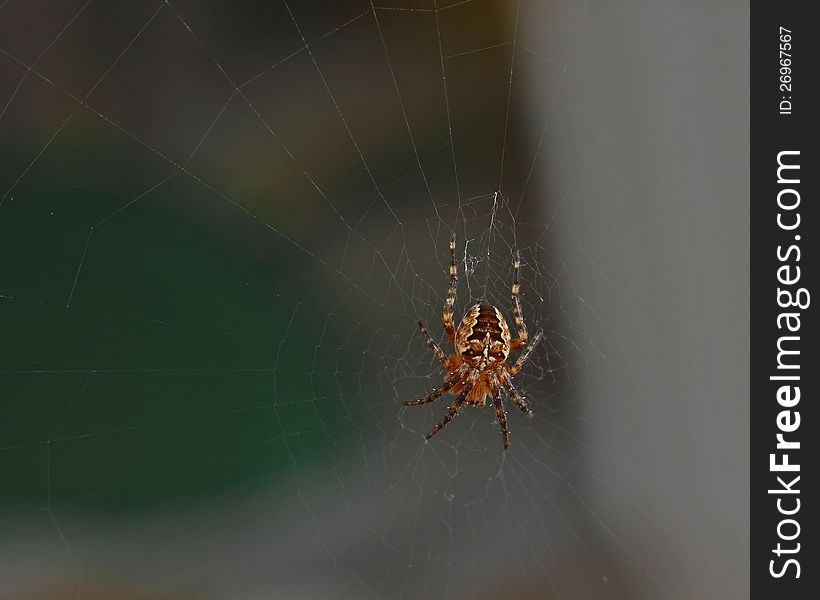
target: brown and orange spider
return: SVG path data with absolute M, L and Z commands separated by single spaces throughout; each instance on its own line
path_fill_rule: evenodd
M 512 378 L 516 376 L 541 338 L 542 332 L 538 333 L 528 346 L 528 332 L 522 316 L 519 298 L 520 254 L 516 251 L 514 262 L 514 275 L 511 294 L 513 310 L 518 338 L 512 341 L 510 330 L 501 311 L 493 305 L 477 304 L 470 307 L 456 330 L 453 320 L 453 310 L 458 279 L 455 258 L 455 236 L 450 242 L 451 261 L 449 271 L 450 280 L 443 315 L 443 327 L 456 352 L 448 359 L 442 349 L 430 336 L 422 322 L 417 323 L 427 345 L 447 372 L 445 383 L 423 398 L 404 402 L 405 406 L 416 406 L 433 402 L 448 391 L 457 398 L 449 407 L 445 415 L 426 436 L 428 440 L 457 415 L 465 402 L 478 407 L 484 407 L 488 396 L 492 396 L 505 450 L 509 445 L 509 437 L 506 412 L 501 395 L 501 389 L 505 390 L 516 406 L 528 417 L 532 417 L 533 413 L 525 400 L 513 385 Z M 512 366 L 508 367 L 506 363 L 510 353 L 521 348 L 525 348 Z

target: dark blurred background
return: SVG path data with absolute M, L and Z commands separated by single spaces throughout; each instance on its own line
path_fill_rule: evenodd
M 748 4 L 740 1 L 659 2 L 646 0 L 400 0 L 329 2 L 0 1 L 0 598 L 742 598 L 748 596 L 748 275 Z M 497 304 L 509 317 L 513 250 L 523 253 L 522 300 L 530 330 L 547 334 L 518 380 L 537 414 L 529 421 L 510 408 L 511 449 L 504 453 L 492 409 L 468 409 L 427 444 L 423 437 L 448 404 L 406 409 L 399 403 L 425 394 L 443 378 L 415 328 L 421 318 L 440 342 L 450 234 L 458 240 L 459 312 L 476 300 Z

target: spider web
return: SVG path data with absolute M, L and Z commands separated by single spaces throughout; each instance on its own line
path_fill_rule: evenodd
M 0 593 L 72 597 L 629 598 L 736 597 L 748 592 L 748 513 L 743 390 L 724 382 L 722 407 L 700 401 L 697 381 L 722 382 L 710 362 L 717 353 L 744 383 L 743 343 L 701 351 L 702 336 L 680 337 L 664 321 L 691 298 L 669 295 L 653 301 L 643 269 L 659 282 L 668 276 L 645 249 L 663 247 L 662 226 L 678 227 L 667 213 L 642 245 L 627 239 L 637 212 L 678 206 L 675 196 L 648 200 L 674 174 L 651 175 L 663 183 L 618 187 L 619 173 L 633 173 L 629 125 L 616 122 L 619 98 L 598 98 L 652 62 L 652 35 L 631 31 L 628 16 L 645 11 L 660 24 L 689 13 L 624 1 L 442 0 L 318 3 L 34 2 L 0 1 L 0 212 L 3 424 L 0 428 Z M 415 328 L 420 318 L 447 353 L 441 322 L 452 234 L 456 235 L 459 273 L 456 319 L 475 301 L 494 303 L 511 320 L 512 257 L 522 252 L 521 299 L 530 334 L 546 334 L 515 382 L 535 410 L 530 420 L 508 405 L 512 447 L 504 453 L 493 409 L 468 408 L 428 443 L 423 437 L 444 412 L 448 399 L 421 408 L 400 406 L 438 386 L 444 375 Z M 715 20 L 731 33 L 748 10 L 704 5 L 691 18 L 702 35 Z M 699 331 L 732 326 L 694 313 L 682 315 Z M 721 427 L 697 419 L 710 410 Z M 687 283 L 700 275 L 679 265 Z M 730 252 L 717 263 L 745 260 Z

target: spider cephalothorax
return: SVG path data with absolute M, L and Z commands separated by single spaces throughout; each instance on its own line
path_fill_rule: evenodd
M 457 414 L 465 402 L 477 406 L 484 406 L 488 397 L 492 397 L 505 449 L 510 445 L 506 419 L 506 412 L 501 395 L 501 389 L 505 390 L 518 408 L 528 416 L 532 416 L 532 412 L 524 399 L 513 385 L 512 379 L 519 371 L 543 335 L 540 331 L 528 346 L 528 332 L 522 316 L 518 297 L 519 289 L 520 257 L 516 251 L 514 262 L 514 276 L 511 295 L 518 338 L 513 340 L 505 319 L 500 310 L 492 305 L 477 304 L 468 309 L 457 328 L 454 327 L 453 312 L 457 282 L 457 272 L 455 260 L 455 237 L 450 240 L 451 265 L 449 270 L 450 280 L 443 316 L 444 329 L 455 350 L 454 354 L 448 358 L 419 321 L 419 326 L 428 346 L 436 356 L 447 373 L 444 384 L 425 397 L 403 403 L 409 407 L 433 402 L 448 391 L 456 397 L 443 418 L 426 436 L 429 440 Z M 506 361 L 512 352 L 521 348 L 525 348 L 512 366 L 508 368 Z

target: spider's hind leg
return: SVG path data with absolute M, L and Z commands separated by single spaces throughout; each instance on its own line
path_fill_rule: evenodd
M 427 345 L 437 358 L 443 367 L 446 369 L 448 368 L 448 360 L 442 349 L 440 347 L 431 337 L 422 322 L 420 320 L 418 324 L 420 331 L 424 338 Z
M 528 340 L 528 331 L 523 317 L 519 298 L 520 286 L 520 271 L 521 263 L 520 252 L 516 249 L 513 267 L 514 265 L 514 276 L 511 291 L 511 297 L 516 328 L 517 338 L 511 342 L 511 351 L 527 345 Z
M 443 324 L 447 337 L 453 345 L 455 342 L 455 326 L 453 320 L 455 297 L 458 279 L 455 258 L 455 234 L 452 235 L 449 245 L 451 258 L 449 270 L 449 284 L 443 314 Z
M 531 353 L 541 340 L 543 336 L 543 331 L 539 331 L 530 343 L 519 356 L 513 366 L 508 370 L 511 377 L 516 376 L 528 359 Z

